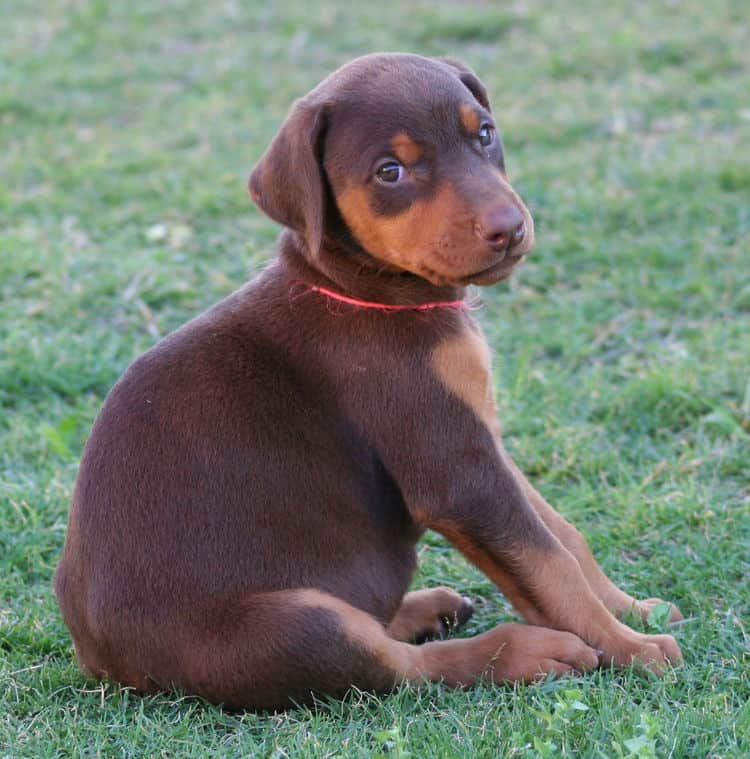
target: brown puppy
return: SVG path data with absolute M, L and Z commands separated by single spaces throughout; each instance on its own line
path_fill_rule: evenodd
M 475 75 L 460 63 L 396 54 L 361 57 L 339 70 L 297 104 L 250 178 L 250 192 L 261 209 L 284 226 L 278 258 L 257 279 L 166 338 L 134 363 L 111 392 L 93 428 L 81 463 L 63 556 L 56 575 L 56 593 L 83 667 L 144 691 L 175 686 L 232 707 L 271 708 L 309 700 L 312 693 L 341 694 L 351 685 L 383 692 L 401 681 L 441 680 L 466 687 L 481 677 L 499 683 L 639 661 L 658 672 L 681 657 L 673 637 L 637 634 L 614 617 L 632 609 L 645 615 L 655 601 L 638 602 L 614 586 L 598 568 L 583 538 L 528 483 L 502 448 L 493 404 L 489 351 L 480 331 L 461 303 L 467 283 L 489 285 L 507 277 L 533 245 L 533 220 L 505 176 L 502 151 L 485 90 Z M 415 568 L 415 544 L 425 529 L 438 530 L 495 582 L 530 625 L 502 624 L 474 638 L 413 644 L 415 638 L 435 632 L 444 618 L 462 621 L 471 611 L 465 600 L 447 588 L 406 593 Z

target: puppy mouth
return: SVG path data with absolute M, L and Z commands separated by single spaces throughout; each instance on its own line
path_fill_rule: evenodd
M 499 260 L 487 267 L 479 270 L 461 279 L 462 284 L 489 285 L 494 284 L 509 277 L 515 268 L 526 256 L 526 252 L 506 252 Z
M 515 267 L 525 256 L 528 251 L 522 246 L 518 246 L 518 252 L 512 249 L 508 251 L 506 247 L 500 250 L 493 249 L 494 254 L 492 257 L 493 263 L 467 274 L 461 274 L 455 270 L 459 261 L 449 259 L 439 250 L 434 250 L 432 254 L 435 261 L 440 267 L 436 269 L 429 269 L 430 274 L 439 278 L 441 284 L 451 284 L 455 286 L 466 286 L 470 284 L 485 285 L 493 284 L 510 276 Z M 426 277 L 434 282 L 431 276 Z
M 434 262 L 437 266 L 427 264 L 424 259 L 417 265 L 407 262 L 399 261 L 396 256 L 389 260 L 380 260 L 379 271 L 406 272 L 420 277 L 438 286 L 444 286 L 449 285 L 463 287 L 473 284 L 481 286 L 491 285 L 510 277 L 517 265 L 523 261 L 530 250 L 524 245 L 519 245 L 517 249 L 505 250 L 496 252 L 494 263 L 468 274 L 460 274 L 455 271 L 457 261 L 446 258 L 440 250 L 433 250 L 431 255 Z

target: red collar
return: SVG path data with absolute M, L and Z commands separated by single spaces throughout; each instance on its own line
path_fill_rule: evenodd
M 375 302 L 361 300 L 344 295 L 320 286 L 312 286 L 311 291 L 320 293 L 331 299 L 346 303 L 354 306 L 385 311 L 423 311 L 441 308 L 448 308 L 459 309 L 468 308 L 464 300 L 430 302 L 416 305 L 392 304 L 386 304 Z

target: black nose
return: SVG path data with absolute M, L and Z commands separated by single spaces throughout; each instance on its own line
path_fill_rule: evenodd
M 518 245 L 523 240 L 526 233 L 523 216 L 518 208 L 510 203 L 505 205 L 488 208 L 481 212 L 475 224 L 475 232 L 495 249 L 506 251 Z

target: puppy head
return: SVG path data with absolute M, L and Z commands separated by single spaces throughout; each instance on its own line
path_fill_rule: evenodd
M 248 187 L 254 200 L 270 217 L 300 233 L 313 263 L 325 237 L 352 239 L 374 268 L 411 272 L 437 285 L 491 284 L 507 277 L 533 245 L 532 217 L 505 177 L 503 152 L 484 86 L 466 66 L 455 61 L 402 54 L 378 54 L 356 59 L 328 77 L 317 88 L 295 104 L 285 123 L 252 173 Z

